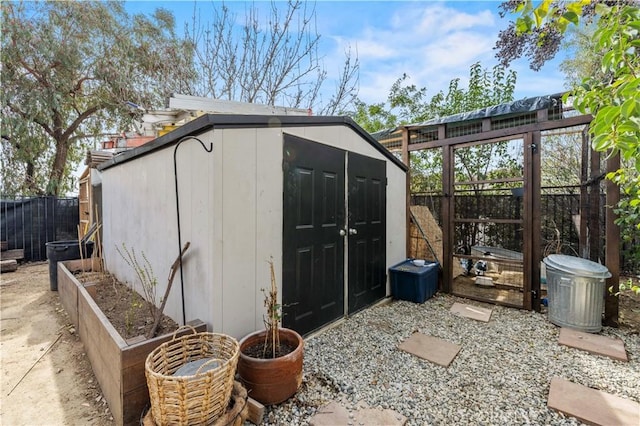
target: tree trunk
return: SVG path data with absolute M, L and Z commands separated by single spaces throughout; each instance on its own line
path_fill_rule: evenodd
M 69 139 L 63 139 L 61 140 L 56 140 L 56 152 L 54 158 L 46 191 L 48 195 L 59 195 L 61 185 L 64 175 L 64 171 L 66 164 L 69 146 Z
M 24 183 L 23 187 L 26 188 L 28 194 L 39 195 L 43 195 L 41 188 L 39 188 L 35 180 L 35 165 L 33 161 L 30 160 L 26 162 L 26 169 Z

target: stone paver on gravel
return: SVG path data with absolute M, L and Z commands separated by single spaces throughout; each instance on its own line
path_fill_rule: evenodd
M 444 367 L 448 367 L 460 350 L 461 346 L 436 337 L 429 336 L 419 333 L 415 333 L 399 345 L 398 348 L 411 354 Z
M 624 342 L 630 362 L 623 362 L 577 350 L 558 343 L 560 328 L 550 323 L 545 314 L 494 305 L 490 323 L 474 321 L 453 314 L 449 311 L 455 302 L 476 306 L 487 306 L 469 300 L 439 293 L 421 305 L 401 300 L 370 308 L 350 317 L 334 327 L 305 341 L 304 378 L 300 391 L 287 402 L 266 409 L 265 425 L 304 425 L 323 406 L 332 401 L 348 406 L 364 401 L 372 408 L 393 410 L 406 417 L 408 425 L 490 424 L 510 425 L 515 424 L 574 425 L 582 423 L 577 419 L 548 408 L 547 401 L 552 377 L 558 377 L 636 402 L 640 401 L 640 337 L 628 329 L 603 328 L 599 335 L 619 338 Z M 416 332 L 442 339 L 462 346 L 453 363 L 446 369 L 398 349 L 398 345 Z
M 561 328 L 558 343 L 564 345 L 583 350 L 593 354 L 607 356 L 622 361 L 628 361 L 627 354 L 622 340 L 618 338 L 612 338 L 591 333 L 587 333 L 567 328 Z
M 549 407 L 575 417 L 589 424 L 606 426 L 611 425 L 629 426 L 640 425 L 640 405 L 636 402 L 600 391 L 559 378 L 555 376 L 551 382 L 548 401 Z
M 489 322 L 493 310 L 477 306 L 472 306 L 467 304 L 457 303 L 452 304 L 451 313 L 464 317 L 473 319 L 484 322 Z

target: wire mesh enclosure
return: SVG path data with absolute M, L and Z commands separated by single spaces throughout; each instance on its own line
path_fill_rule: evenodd
M 452 281 L 454 293 L 462 296 L 493 300 L 500 298 L 503 303 L 522 307 L 524 287 L 523 256 L 523 230 L 525 215 L 530 213 L 524 210 L 523 189 L 525 163 L 523 150 L 524 140 L 520 138 L 482 143 L 474 143 L 457 147 L 453 151 L 453 175 L 450 226 L 453 236 L 453 263 L 461 266 L 460 274 L 453 271 Z
M 591 150 L 588 129 L 592 116 L 578 114 L 569 106 L 563 105 L 562 94 L 525 99 L 410 125 L 393 130 L 403 145 L 394 145 L 411 169 L 410 223 L 407 248 L 409 256 L 439 261 L 443 267 L 442 290 L 473 299 L 539 310 L 546 291 L 544 267 L 540 261 L 550 254 L 558 253 L 581 257 L 605 264 L 612 273 L 611 283 L 617 283 L 620 271 L 640 270 L 640 255 L 632 249 L 640 244 L 640 232 L 622 228 L 622 238 L 614 223 L 615 217 L 612 207 L 620 200 L 615 185 L 603 183 L 607 172 L 616 169 L 616 160 Z M 618 310 L 608 296 L 604 318 L 615 318 Z

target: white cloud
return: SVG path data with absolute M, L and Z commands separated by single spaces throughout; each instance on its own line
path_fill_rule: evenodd
M 383 73 L 377 72 L 375 73 L 361 74 L 361 87 L 360 85 L 359 97 L 366 102 L 371 103 L 385 102 L 389 93 L 390 86 L 401 76 L 391 73 Z M 367 84 L 362 84 L 362 83 L 366 78 Z
M 468 82 L 470 66 L 479 61 L 484 68 L 491 68 L 497 64 L 494 48 L 500 29 L 506 27 L 508 22 L 499 18 L 497 3 L 485 3 L 469 8 L 470 3 L 448 3 L 420 2 L 412 3 L 392 2 L 387 4 L 388 16 L 378 13 L 375 20 L 366 13 L 354 14 L 347 25 L 343 24 L 333 28 L 330 33 L 323 33 L 323 37 L 335 42 L 335 50 L 324 58 L 328 70 L 339 70 L 348 47 L 357 52 L 360 63 L 360 98 L 368 103 L 384 102 L 393 83 L 406 72 L 410 77 L 409 84 L 427 88 L 427 96 L 431 96 L 442 90 L 446 91 L 451 80 L 456 78 L 460 79 L 460 86 L 465 87 Z M 511 67 L 518 72 L 515 98 L 553 93 L 563 90 L 563 78 L 555 63 L 544 67 L 543 72 L 533 73 L 524 59 L 516 62 Z
M 432 34 L 434 31 L 441 34 L 447 32 L 479 27 L 492 27 L 494 24 L 494 16 L 490 11 L 486 10 L 474 15 L 439 5 L 425 8 L 418 12 L 419 18 L 414 30 L 421 34 Z M 394 23 L 398 20 L 394 17 Z
M 460 31 L 446 36 L 438 40 L 438 42 L 427 45 L 424 52 L 426 57 L 430 60 L 437 62 L 438 68 L 442 69 L 459 68 L 471 64 L 484 57 L 492 53 L 493 40 L 483 34 L 475 32 Z
M 360 60 L 377 59 L 388 59 L 396 57 L 396 50 L 392 49 L 390 46 L 386 46 L 371 40 L 365 40 L 358 40 L 355 45 L 358 52 L 358 56 Z
M 392 83 L 404 73 L 412 77 L 411 82 L 419 87 L 426 86 L 431 94 L 445 89 L 451 79 L 467 77 L 470 65 L 480 60 L 484 63 L 493 60 L 493 46 L 497 36 L 496 15 L 489 10 L 482 10 L 475 14 L 465 12 L 436 3 L 415 3 L 408 6 L 402 6 L 396 9 L 385 24 L 376 23 L 375 29 L 372 25 L 361 28 L 351 27 L 352 33 L 334 37 L 337 52 L 344 52 L 347 46 L 357 46 L 358 56 L 361 64 L 360 73 L 360 97 L 367 102 L 380 102 L 385 100 Z

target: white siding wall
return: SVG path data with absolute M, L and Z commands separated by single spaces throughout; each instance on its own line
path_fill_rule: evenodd
M 207 154 L 196 140 L 184 142 L 178 150 L 178 167 L 182 242 L 191 241 L 191 246 L 184 262 L 184 284 L 187 321 L 198 318 L 206 322 L 211 330 L 224 332 L 238 338 L 251 331 L 262 328 L 263 296 L 261 289 L 269 287 L 268 259 L 273 258 L 277 278 L 280 284 L 282 259 L 282 206 L 283 198 L 282 149 L 284 132 L 372 157 L 387 160 L 384 156 L 348 128 L 341 126 L 298 128 L 217 129 L 197 137 L 207 144 L 214 142 L 213 154 Z M 103 209 L 105 258 L 108 270 L 122 280 L 134 283 L 134 274 L 115 251 L 115 246 L 123 243 L 145 253 L 152 264 L 159 282 L 158 299 L 164 294 L 169 269 L 178 252 L 173 166 L 173 146 L 103 171 Z M 405 257 L 405 174 L 393 164 L 387 164 L 387 262 L 389 267 Z M 164 312 L 178 322 L 182 321 L 179 274 L 177 275 Z
M 279 129 L 232 129 L 222 131 L 223 159 L 222 191 L 216 201 L 222 208 L 222 248 L 223 324 L 224 332 L 240 337 L 250 331 L 262 328 L 263 300 L 261 288 L 268 288 L 270 278 L 268 260 L 273 257 L 277 277 L 280 277 L 282 242 L 282 144 Z
M 115 249 L 123 244 L 139 253 L 144 252 L 149 260 L 158 280 L 157 297 L 158 301 L 164 294 L 170 267 L 178 255 L 177 230 L 173 166 L 173 146 L 160 151 L 103 171 L 103 197 L 104 249 L 107 269 L 123 281 L 137 285 L 134 272 L 123 260 Z M 191 246 L 184 259 L 184 289 L 187 321 L 197 318 L 213 323 L 221 303 L 214 295 L 217 289 L 212 284 L 212 270 L 217 260 L 214 255 L 216 242 L 213 216 L 212 212 L 215 163 L 218 158 L 217 153 L 207 154 L 196 140 L 182 143 L 178 151 L 178 167 L 180 190 L 182 244 L 190 240 Z M 179 273 L 175 279 L 164 312 L 178 322 L 182 322 L 182 309 L 180 279 Z M 208 133 L 199 138 L 208 145 L 212 140 Z

